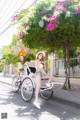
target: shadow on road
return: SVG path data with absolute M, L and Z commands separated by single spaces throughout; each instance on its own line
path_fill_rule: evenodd
M 18 93 L 14 93 L 14 92 L 8 90 L 5 98 L 1 97 L 3 98 L 0 98 L 0 102 L 1 100 L 0 104 L 3 105 L 13 104 L 14 105 L 18 107 L 15 109 L 16 116 L 17 115 L 19 117 L 29 117 L 29 120 L 75 120 L 73 119 L 78 120 L 80 120 L 80 116 L 79 116 L 74 112 L 70 110 L 72 109 L 66 109 L 66 108 L 61 106 L 60 104 L 55 102 L 56 101 L 52 101 L 52 104 L 50 99 L 49 101 L 48 101 L 40 99 L 42 104 L 41 108 L 42 106 L 41 110 L 38 110 L 38 109 L 34 107 L 33 102 L 34 98 L 29 102 L 27 102 L 23 101 L 22 96 L 21 98 L 20 90 Z M 1 94 L 0 92 L 0 96 L 2 95 L 3 97 L 3 93 Z M 76 119 L 75 117 L 76 115 Z M 5 93 L 5 90 L 4 91 Z

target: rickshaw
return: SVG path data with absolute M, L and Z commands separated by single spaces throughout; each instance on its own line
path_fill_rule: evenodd
M 22 69 L 20 75 L 17 75 L 13 77 L 12 84 L 12 89 L 14 92 L 18 92 L 20 90 L 21 91 L 21 95 L 23 99 L 23 100 L 28 101 L 30 101 L 32 98 L 34 94 L 35 88 L 35 75 L 36 69 L 33 67 L 29 67 L 29 66 L 27 63 L 25 66 L 25 69 Z M 53 94 L 53 90 L 52 86 L 50 87 L 46 87 L 46 85 L 42 85 L 40 89 L 40 95 L 43 99 L 47 100 L 51 98 Z M 26 75 L 23 74 L 26 73 Z

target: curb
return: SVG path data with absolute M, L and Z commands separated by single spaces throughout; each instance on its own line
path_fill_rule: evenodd
M 53 100 L 62 104 L 67 105 L 80 109 L 80 104 L 73 101 L 71 101 L 64 99 L 61 98 L 56 96 L 56 94 L 55 96 L 53 92 L 53 96 L 51 101 L 53 102 Z
M 11 84 L 6 82 L 0 81 L 0 82 L 8 85 L 11 86 Z

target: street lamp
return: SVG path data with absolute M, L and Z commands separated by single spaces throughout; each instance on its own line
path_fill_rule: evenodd
M 39 26 L 42 27 L 44 26 L 44 21 L 42 20 L 39 21 Z

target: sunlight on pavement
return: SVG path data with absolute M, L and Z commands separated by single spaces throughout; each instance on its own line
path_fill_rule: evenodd
M 66 120 L 80 120 L 80 119 L 76 118 L 72 118 L 72 119 L 67 118 Z
M 59 120 L 61 119 L 56 116 L 51 114 L 52 113 L 46 112 L 42 112 L 39 118 L 39 120 L 46 120 L 44 119 L 49 120 Z

